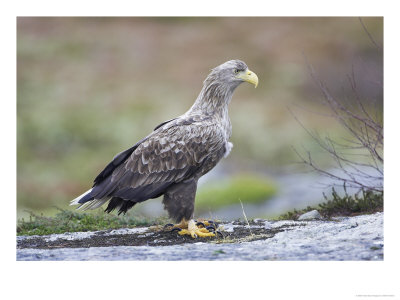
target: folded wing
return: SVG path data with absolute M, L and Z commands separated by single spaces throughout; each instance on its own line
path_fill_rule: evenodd
M 117 155 L 96 178 L 92 190 L 75 204 L 86 204 L 84 208 L 95 208 L 110 200 L 108 210 L 124 206 L 128 209 L 136 203 L 160 196 L 173 185 L 200 175 L 212 168 L 219 160 L 223 154 L 224 140 L 222 134 L 214 125 L 201 123 L 179 124 L 172 126 L 161 127 L 144 139 L 129 149 Z M 128 206 L 124 201 L 130 202 Z

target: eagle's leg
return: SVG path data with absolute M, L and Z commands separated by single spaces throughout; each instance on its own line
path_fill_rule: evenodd
M 195 197 L 197 186 L 197 180 L 191 179 L 171 186 L 164 195 L 163 203 L 165 208 L 168 212 L 170 217 L 180 222 L 172 227 L 171 231 L 178 230 L 180 235 L 190 235 L 194 238 L 198 237 L 204 237 L 215 236 L 214 232 L 211 232 L 204 226 L 205 224 L 197 226 L 195 221 L 193 220 L 194 204 Z M 168 224 L 165 226 L 172 225 L 173 224 Z

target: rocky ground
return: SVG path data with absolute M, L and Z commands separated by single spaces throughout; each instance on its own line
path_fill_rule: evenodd
M 310 214 L 299 221 L 272 221 L 257 219 L 248 224 L 239 221 L 220 224 L 220 229 L 223 235 L 211 238 L 200 238 L 194 239 L 188 236 L 181 236 L 174 232 L 166 232 L 156 228 L 143 227 L 103 231 L 56 234 L 45 236 L 17 236 L 17 260 L 383 260 L 383 213 L 350 217 L 338 217 L 331 220 L 321 220 L 317 214 Z

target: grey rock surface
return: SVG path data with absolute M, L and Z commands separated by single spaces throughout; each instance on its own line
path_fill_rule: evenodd
M 62 235 L 54 235 L 42 237 L 32 237 L 22 236 L 17 238 L 17 260 L 383 260 L 383 213 L 376 214 L 342 218 L 332 221 L 276 221 L 258 220 L 250 227 L 232 222 L 224 224 L 225 234 L 246 230 L 253 232 L 251 236 L 259 239 L 215 240 L 197 240 L 176 245 L 161 246 L 156 243 L 152 245 L 95 247 L 79 248 L 80 247 L 47 249 L 34 248 L 39 238 L 43 242 L 54 242 L 60 239 L 70 242 L 76 239 L 84 240 L 93 238 L 97 233 L 70 233 Z M 133 234 L 137 234 L 136 238 L 151 238 L 153 233 L 147 232 L 147 228 L 134 228 L 102 233 L 103 238 L 107 238 L 107 234 L 111 236 Z M 27 246 L 30 240 L 35 241 L 31 247 Z
M 299 221 L 312 220 L 322 219 L 322 217 L 318 211 L 317 210 L 313 210 L 299 216 L 298 219 Z

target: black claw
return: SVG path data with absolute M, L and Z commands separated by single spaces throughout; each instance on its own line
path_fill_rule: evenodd
M 209 220 L 210 226 L 213 226 L 214 228 L 218 228 L 219 224 L 215 222 L 211 221 L 211 223 Z
M 182 229 L 178 227 L 175 227 L 169 231 L 172 232 L 178 231 L 178 232 L 182 230 Z
M 217 230 L 216 232 L 215 230 L 216 235 L 218 235 L 219 234 L 223 239 L 224 237 L 223 233 Z
M 200 222 L 198 222 L 197 221 L 196 226 L 202 225 L 203 229 L 204 228 L 206 227 L 204 223 Z
M 214 221 L 209 220 L 208 222 L 210 225 L 216 227 L 214 228 L 218 228 L 219 225 L 220 224 Z
M 170 223 L 165 225 L 164 225 L 163 229 L 166 229 L 168 227 L 172 227 L 175 225 Z
M 215 232 L 216 228 L 212 226 L 209 226 L 205 228 L 209 231 L 211 231 Z

